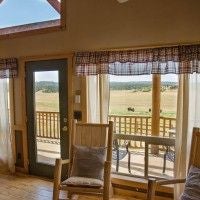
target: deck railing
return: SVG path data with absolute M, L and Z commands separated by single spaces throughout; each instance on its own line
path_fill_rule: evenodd
M 113 121 L 114 123 L 114 131 L 115 133 L 126 134 L 133 134 L 146 136 L 150 136 L 151 134 L 151 117 L 149 116 L 125 116 L 113 115 L 109 115 L 109 120 Z M 37 111 L 36 113 L 37 125 L 37 136 L 39 137 L 55 139 L 60 139 L 60 116 L 59 112 L 49 112 Z M 169 130 L 175 128 L 176 124 L 176 122 L 175 118 L 160 117 L 160 135 L 158 136 L 165 137 L 169 137 Z
M 151 117 L 149 116 L 125 116 L 113 115 L 109 115 L 109 120 L 113 121 L 114 123 L 114 132 L 117 133 L 129 134 L 146 135 L 146 136 L 151 135 Z M 169 136 L 169 130 L 175 128 L 176 126 L 176 119 L 174 118 L 164 117 L 160 117 L 160 135 L 158 136 L 167 137 Z
M 113 121 L 114 123 L 114 133 L 119 133 L 121 134 L 132 135 L 151 136 L 151 120 L 152 120 L 150 116 L 125 116 L 113 115 L 109 115 L 109 120 Z M 160 137 L 169 137 L 169 130 L 175 128 L 176 124 L 176 118 L 160 117 Z M 130 145 L 134 148 L 144 148 L 145 145 L 143 141 L 132 141 Z
M 144 176 L 145 178 L 149 177 L 149 152 L 151 148 L 150 146 L 153 145 L 168 147 L 172 147 L 172 149 L 175 145 L 175 138 L 169 138 L 154 136 L 150 136 L 134 135 L 116 134 L 114 134 L 114 139 L 130 141 L 131 142 L 137 142 L 144 143 Z M 159 163 L 154 163 L 155 166 L 154 167 L 161 167 L 157 165 L 161 164 L 158 162 Z M 118 174 L 127 175 L 127 173 L 119 172 L 117 172 Z M 159 151 L 158 154 L 159 156 Z M 161 151 L 163 151 L 162 149 Z M 161 174 L 160 176 L 162 176 Z
M 36 112 L 37 126 L 37 137 L 43 138 L 56 139 L 60 139 L 60 116 L 59 112 L 48 112 L 38 111 Z

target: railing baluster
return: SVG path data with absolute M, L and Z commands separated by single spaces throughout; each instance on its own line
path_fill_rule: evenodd
M 145 159 L 145 164 L 144 177 L 147 178 L 148 178 L 148 172 L 149 160 L 148 155 L 149 157 L 148 149 L 148 145 L 149 145 L 146 141 L 145 143 L 145 157 L 144 161 Z
M 45 124 L 44 121 L 45 123 L 44 118 L 44 114 L 43 112 L 42 117 L 43 129 L 43 137 L 45 137 Z
M 131 134 L 131 128 L 132 130 L 131 125 L 131 117 L 129 117 L 129 134 Z
M 46 122 L 46 134 L 47 138 L 49 138 L 48 125 L 48 114 L 46 112 L 45 116 Z
M 51 113 L 49 113 L 49 124 L 50 134 L 50 138 L 53 138 L 52 133 L 51 118 Z
M 56 138 L 56 134 L 55 123 L 55 113 L 51 113 L 53 114 L 53 137 Z
M 148 134 L 148 117 L 146 117 L 146 137 Z
M 165 123 L 166 125 L 166 120 L 167 119 L 163 118 L 163 136 L 166 136 L 166 130 Z

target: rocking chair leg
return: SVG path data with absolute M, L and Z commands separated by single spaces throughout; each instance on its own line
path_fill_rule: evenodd
M 119 170 L 119 150 L 117 150 L 117 154 L 116 167 L 116 172 L 120 171 Z
M 165 173 L 166 167 L 166 154 L 164 154 L 163 165 L 163 173 Z
M 110 183 L 109 196 L 109 198 L 112 198 L 114 193 L 112 185 L 112 183 Z
M 59 200 L 59 195 L 60 191 L 59 190 L 54 188 L 53 195 L 53 200 Z
M 68 198 L 68 200 L 71 200 L 73 195 L 72 194 L 71 192 L 68 192 L 67 196 Z
M 131 162 L 131 155 L 129 151 L 128 153 L 128 170 L 130 174 L 131 172 L 130 164 Z

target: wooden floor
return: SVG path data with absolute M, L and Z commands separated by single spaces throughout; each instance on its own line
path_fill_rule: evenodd
M 28 176 L 22 175 L 17 175 L 13 176 L 8 174 L 3 173 L 5 174 L 0 174 L 0 200 L 51 200 L 52 198 L 52 182 L 35 177 Z M 74 197 L 74 199 L 83 200 L 97 200 L 101 198 L 96 197 L 80 196 L 78 197 Z M 112 200 L 135 200 L 134 198 L 118 197 L 113 197 Z M 66 194 L 61 192 L 60 199 L 66 199 Z

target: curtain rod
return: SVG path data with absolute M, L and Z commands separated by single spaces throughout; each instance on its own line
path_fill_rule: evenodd
M 90 52 L 107 51 L 114 51 L 133 50 L 148 49 L 153 48 L 151 49 L 155 48 L 170 47 L 180 46 L 193 45 L 199 45 L 200 43 L 200 41 L 198 41 L 196 42 L 180 43 L 168 43 L 164 44 L 150 45 L 144 45 L 138 46 L 126 47 L 128 46 L 124 47 L 110 48 L 103 48 L 87 50 L 74 51 L 74 53 L 79 52 L 90 51 Z

